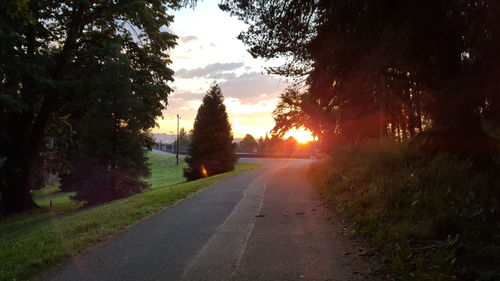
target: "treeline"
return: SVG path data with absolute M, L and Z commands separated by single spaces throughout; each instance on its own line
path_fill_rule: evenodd
M 275 131 L 282 134 L 292 127 L 305 126 L 324 140 L 336 135 L 348 142 L 358 142 L 370 139 L 389 137 L 401 142 L 419 134 L 418 142 L 429 148 L 464 153 L 490 153 L 493 149 L 491 137 L 500 120 L 498 107 L 500 103 L 498 72 L 500 57 L 500 9 L 497 1 L 488 0 L 474 1 L 435 1 L 423 3 L 419 1 L 369 1 L 365 0 L 327 1 L 292 0 L 288 1 L 226 1 L 221 7 L 252 25 L 239 37 L 247 44 L 252 55 L 268 59 L 279 57 L 288 58 L 288 64 L 268 70 L 272 73 L 297 78 L 297 87 L 285 92 L 275 113 L 276 124 Z
M 299 143 L 295 138 L 291 137 L 286 138 L 280 137 L 276 134 L 272 134 L 270 138 L 267 133 L 264 137 L 260 137 L 257 141 L 251 134 L 246 134 L 237 147 L 236 151 L 242 153 L 259 154 L 265 156 L 288 157 L 307 157 L 314 156 L 316 153 L 317 144 L 313 142 Z

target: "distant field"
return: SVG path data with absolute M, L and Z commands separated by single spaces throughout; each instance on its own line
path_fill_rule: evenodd
M 235 171 L 187 183 L 182 176 L 182 169 L 185 165 L 184 159 L 180 158 L 182 165 L 176 166 L 174 156 L 153 153 L 149 153 L 152 176 L 146 180 L 152 185 L 149 190 L 131 197 L 89 208 L 84 208 L 81 203 L 70 200 L 71 193 L 60 192 L 57 186 L 51 186 L 33 193 L 35 200 L 42 208 L 20 215 L 0 219 L 0 280 L 27 280 L 74 256 L 95 244 L 122 230 L 141 219 L 158 211 L 228 176 L 255 168 L 257 164 L 242 163 L 238 164 Z M 49 212 L 48 207 L 51 200 L 53 205 Z

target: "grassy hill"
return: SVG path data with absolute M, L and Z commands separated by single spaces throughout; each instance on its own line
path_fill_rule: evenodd
M 0 219 L 0 280 L 27 280 L 76 255 L 95 244 L 123 230 L 140 220 L 171 205 L 180 200 L 228 176 L 254 168 L 257 164 L 241 163 L 237 165 L 235 171 L 190 182 L 186 182 L 182 175 L 182 169 L 185 165 L 183 159 L 179 162 L 183 165 L 175 166 L 175 156 L 149 153 L 152 176 L 146 180 L 152 185 L 150 189 L 131 197 L 92 207 L 86 208 L 83 204 L 70 199 L 71 193 L 60 192 L 57 186 L 51 186 L 34 192 L 34 198 L 41 208 L 24 214 Z

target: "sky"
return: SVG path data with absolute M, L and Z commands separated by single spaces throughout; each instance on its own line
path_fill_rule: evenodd
M 227 13 L 220 10 L 217 4 L 220 0 L 205 0 L 198 3 L 195 9 L 187 8 L 174 12 L 175 19 L 169 30 L 179 37 L 178 44 L 170 53 L 173 64 L 169 66 L 175 71 L 174 82 L 170 84 L 174 91 L 169 97 L 167 109 L 163 111 L 163 117 L 156 119 L 159 127 L 154 129 L 152 133 L 162 133 L 171 134 L 175 132 L 177 124 L 176 115 L 181 115 L 180 126 L 188 130 L 192 129 L 197 110 L 201 103 L 203 95 L 215 80 L 220 86 L 223 94 L 234 136 L 239 139 L 248 133 L 257 138 L 264 135 L 271 130 L 274 125 L 272 113 L 277 103 L 279 94 L 287 87 L 286 80 L 280 77 L 267 75 L 264 67 L 281 65 L 280 61 L 265 61 L 261 59 L 254 59 L 247 51 L 247 47 L 236 38 L 240 32 L 246 30 L 245 24 Z

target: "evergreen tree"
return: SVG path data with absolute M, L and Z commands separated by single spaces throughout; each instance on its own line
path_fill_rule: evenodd
M 186 160 L 189 167 L 184 170 L 184 175 L 188 180 L 192 180 L 233 170 L 237 160 L 235 153 L 235 146 L 233 143 L 233 137 L 225 106 L 223 103 L 224 99 L 220 87 L 214 83 L 207 92 L 203 99 L 203 102 L 199 109 L 195 120 L 191 142 Z
M 258 149 L 260 153 L 263 153 L 264 151 L 264 138 L 261 136 L 258 141 Z
M 75 199 L 85 201 L 89 204 L 97 204 L 132 195 L 147 187 L 146 183 L 141 179 L 149 175 L 146 158 L 144 154 L 144 150 L 151 147 L 153 142 L 145 132 L 154 122 L 155 117 L 154 110 L 157 105 L 154 101 L 156 93 L 149 83 L 140 79 L 144 74 L 142 70 L 133 68 L 129 62 L 129 55 L 120 53 L 119 45 L 103 42 L 102 46 L 110 46 L 106 48 L 97 47 L 90 52 L 91 56 L 83 55 L 79 56 L 79 62 L 86 67 L 76 71 L 78 76 L 88 84 L 88 99 L 84 101 L 74 101 L 77 111 L 85 113 L 74 122 L 76 137 L 75 145 L 71 150 L 72 172 L 63 178 L 62 189 L 76 191 Z

